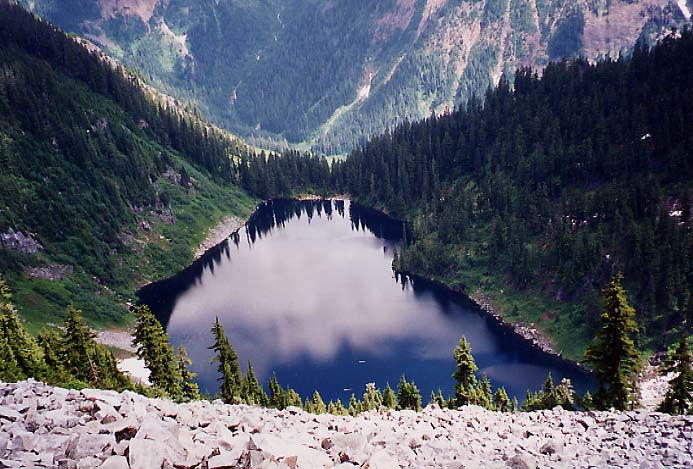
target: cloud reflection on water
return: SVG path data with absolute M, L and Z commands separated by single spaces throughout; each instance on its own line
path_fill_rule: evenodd
M 556 377 L 565 370 L 551 364 L 490 322 L 480 311 L 443 290 L 406 281 L 399 285 L 391 269 L 393 253 L 402 235 L 403 225 L 346 202 L 343 207 L 283 201 L 259 210 L 245 231 L 176 277 L 142 290 L 142 299 L 151 305 L 165 324 L 174 344 L 185 343 L 203 389 L 216 392 L 217 368 L 208 365 L 213 353 L 208 348 L 213 341 L 209 329 L 218 315 L 243 365 L 249 358 L 259 379 L 265 383 L 274 369 L 282 382 L 290 384 L 305 395 L 318 387 L 327 399 L 337 397 L 344 387 L 353 387 L 358 393 L 368 381 L 396 383 L 403 371 L 416 379 L 424 394 L 439 387 L 451 393 L 452 351 L 462 334 L 468 338 L 480 369 L 520 398 L 527 387 L 538 388 L 550 369 Z

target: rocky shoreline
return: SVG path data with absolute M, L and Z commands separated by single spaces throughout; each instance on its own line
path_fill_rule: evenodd
M 563 359 L 562 354 L 556 351 L 552 340 L 547 336 L 542 333 L 532 324 L 529 325 L 522 321 L 514 323 L 507 321 L 498 311 L 494 305 L 490 297 L 478 291 L 468 296 L 478 307 L 488 314 L 495 318 L 498 323 L 505 327 L 512 329 L 513 332 L 529 343 L 535 348 L 543 352 Z M 579 366 L 579 363 L 569 361 Z
M 356 417 L 308 414 L 294 407 L 282 411 L 204 401 L 178 405 L 163 399 L 149 399 L 133 393 L 96 390 L 65 390 L 30 380 L 13 384 L 0 384 L 0 468 L 37 467 L 126 469 L 131 468 L 319 468 L 324 467 L 386 469 L 404 467 L 460 468 L 464 467 L 511 468 L 693 467 L 693 416 L 673 416 L 641 410 L 632 412 L 568 412 L 558 408 L 551 411 L 509 414 L 488 411 L 474 406 L 466 406 L 456 410 L 443 410 L 431 405 L 418 414 L 412 411 L 367 412 Z
M 580 363 L 564 358 L 561 353 L 555 350 L 552 340 L 536 328 L 534 324 L 527 324 L 522 321 L 514 323 L 506 320 L 498 311 L 491 298 L 485 295 L 478 290 L 472 293 L 452 288 L 443 282 L 406 271 L 396 272 L 403 275 L 416 279 L 421 279 L 451 291 L 465 296 L 479 308 L 495 320 L 501 326 L 511 331 L 534 348 L 540 351 L 565 361 L 584 370 L 587 370 Z
M 206 237 L 203 241 L 197 248 L 194 253 L 194 259 L 197 260 L 203 256 L 207 251 L 221 243 L 234 233 L 241 229 L 245 225 L 246 221 L 235 216 L 226 216 L 215 226 L 209 230 Z

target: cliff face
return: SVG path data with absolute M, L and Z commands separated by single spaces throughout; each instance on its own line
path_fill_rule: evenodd
M 256 142 L 270 146 L 288 141 L 323 151 L 339 153 L 405 119 L 417 119 L 462 103 L 519 66 L 541 67 L 549 61 L 581 55 L 590 59 L 627 52 L 640 37 L 651 42 L 672 28 L 690 24 L 690 4 L 685 0 L 489 0 L 478 1 L 426 0 L 328 1 L 272 0 L 201 2 L 186 0 L 101 0 L 97 2 L 38 0 L 25 1 L 36 12 L 98 44 L 114 56 L 139 69 L 155 83 L 178 97 L 196 102 L 212 118 Z
M 356 417 L 307 414 L 294 407 L 281 411 L 203 401 L 181 405 L 128 393 L 91 390 L 76 391 L 54 388 L 32 381 L 0 385 L 0 467 L 75 467 L 138 468 L 168 467 L 191 468 L 261 467 L 266 468 L 368 467 L 374 468 L 421 467 L 659 467 L 691 467 L 693 463 L 693 417 L 675 417 L 646 411 L 577 413 L 560 410 L 513 414 L 494 413 L 470 406 L 454 411 L 427 407 L 421 414 L 410 411 L 369 412 Z

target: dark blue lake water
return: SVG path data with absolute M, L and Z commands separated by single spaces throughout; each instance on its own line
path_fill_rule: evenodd
M 453 350 L 461 336 L 467 337 L 481 374 L 486 372 L 494 386 L 504 386 L 510 395 L 522 400 L 527 389 L 538 390 L 550 371 L 556 383 L 568 376 L 581 394 L 592 383 L 589 376 L 572 365 L 539 352 L 502 327 L 463 296 L 423 281 L 396 277 L 391 268 L 394 249 L 399 248 L 404 231 L 404 224 L 349 202 L 303 202 L 282 200 L 264 203 L 244 229 L 177 276 L 146 287 L 138 293 L 141 301 L 150 305 L 170 334 L 173 344 L 183 343 L 189 352 L 201 389 L 214 393 L 218 390 L 216 366 L 210 365 L 211 325 L 218 315 L 244 367 L 249 359 L 260 381 L 266 383 L 274 370 L 283 386 L 290 385 L 304 397 L 318 389 L 325 400 L 340 398 L 347 403 L 352 391 L 360 397 L 369 381 L 382 388 L 388 382 L 395 388 L 402 373 L 417 383 L 426 403 L 431 391 L 441 388 L 445 394 L 453 394 Z

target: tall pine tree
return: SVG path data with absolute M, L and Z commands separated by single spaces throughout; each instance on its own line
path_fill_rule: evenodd
M 210 363 L 218 363 L 218 370 L 221 375 L 219 379 L 221 383 L 220 398 L 228 403 L 240 402 L 243 383 L 243 379 L 238 361 L 238 356 L 229 341 L 222 326 L 217 317 L 211 330 L 214 337 L 214 342 L 210 348 L 217 353 Z
M 595 404 L 603 409 L 613 407 L 619 410 L 630 409 L 634 404 L 634 378 L 639 366 L 639 356 L 634 345 L 632 337 L 639 330 L 634 320 L 635 310 L 627 302 L 626 293 L 621 285 L 623 277 L 620 273 L 614 276 L 607 287 L 603 290 L 604 307 L 601 317 L 601 327 L 597 333 L 595 342 L 589 346 L 585 355 L 585 361 L 591 365 L 593 373 L 598 382 L 598 390 L 594 397 Z

